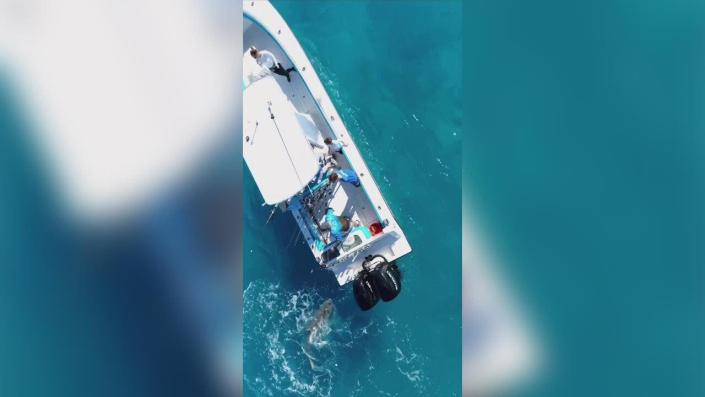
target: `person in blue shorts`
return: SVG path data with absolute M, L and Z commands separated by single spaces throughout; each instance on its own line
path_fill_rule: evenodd
M 356 173 L 351 169 L 336 169 L 331 172 L 329 176 L 329 182 L 333 183 L 339 180 L 343 182 L 349 183 L 356 187 L 360 187 L 361 185 L 360 181 Z
M 333 241 L 340 241 L 344 239 L 345 235 L 350 229 L 350 225 L 351 223 L 349 218 L 342 216 L 337 216 L 332 208 L 327 208 L 325 218 L 325 223 L 320 226 L 320 230 L 324 231 L 329 230 Z

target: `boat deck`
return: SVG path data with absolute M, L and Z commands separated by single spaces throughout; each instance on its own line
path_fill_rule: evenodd
M 343 215 L 363 225 L 368 225 L 380 221 L 377 216 L 363 188 L 340 182 L 333 185 L 330 193 L 315 205 L 315 213 L 318 223 L 323 223 L 326 209 L 330 207 L 339 215 Z M 312 147 L 315 153 L 319 154 L 329 153 L 323 142 L 324 138 L 338 139 L 323 118 L 299 73 L 293 71 L 290 75 L 291 82 L 287 81 L 286 77 L 274 74 L 265 78 L 274 80 L 296 111 L 310 117 L 321 135 L 317 137 L 309 137 L 323 147 L 321 149 Z M 251 46 L 272 52 L 277 59 L 286 69 L 292 66 L 287 57 L 275 42 L 263 31 L 259 29 L 246 29 L 244 37 L 245 49 Z M 346 169 L 353 168 L 347 157 L 343 154 L 334 153 L 334 157 L 339 168 Z M 341 138 L 347 145 L 350 139 Z M 279 95 L 274 92 L 270 95 Z
M 317 260 L 322 264 L 328 265 L 335 273 L 339 283 L 344 284 L 352 280 L 360 269 L 362 260 L 366 255 L 381 254 L 391 261 L 411 251 L 408 243 L 381 194 L 361 155 L 306 56 L 286 24 L 269 2 L 247 2 L 242 4 L 245 8 L 243 49 L 248 50 L 251 46 L 271 52 L 285 68 L 295 66 L 297 71 L 291 73 L 291 82 L 287 81 L 286 77 L 274 74 L 263 79 L 274 79 L 278 88 L 262 92 L 249 101 L 259 101 L 261 106 L 270 106 L 277 101 L 272 97 L 284 95 L 289 106 L 302 117 L 313 122 L 317 136 L 308 136 L 314 153 L 321 154 L 328 150 L 323 143 L 324 138 L 340 139 L 347 145 L 343 150 L 343 154 L 334 154 L 339 168 L 355 170 L 363 186 L 357 187 L 347 183 L 336 182 L 323 192 L 313 193 L 316 197 L 311 206 L 302 205 L 292 212 Z M 350 252 L 342 252 L 339 257 L 329 261 L 321 257 L 322 253 L 316 244 L 316 226 L 323 223 L 325 212 L 329 206 L 337 215 L 349 217 L 352 222 L 367 227 L 376 222 L 384 225 L 384 231 Z M 244 117 L 244 135 L 257 126 L 259 120 L 253 120 L 246 110 Z M 245 109 L 258 104 L 245 102 Z M 323 243 L 328 243 L 326 233 L 322 234 Z M 253 89 L 260 82 L 254 82 L 247 90 Z M 242 55 L 245 62 L 248 54 Z M 315 148 L 316 144 L 321 145 L 321 149 Z

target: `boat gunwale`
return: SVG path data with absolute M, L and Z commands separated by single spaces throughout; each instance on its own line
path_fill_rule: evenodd
M 342 118 L 339 114 L 326 88 L 320 79 L 310 59 L 296 37 L 294 33 L 280 14 L 269 2 L 265 1 L 270 10 L 264 8 L 260 11 L 266 14 L 258 16 L 272 16 L 276 18 L 273 22 L 265 24 L 253 12 L 259 8 L 253 8 L 257 2 L 243 8 L 243 19 L 265 32 L 293 66 L 305 72 L 310 70 L 310 73 L 299 73 L 304 86 L 320 115 L 324 120 L 332 137 L 339 138 L 338 131 L 348 134 L 354 149 L 355 161 L 352 161 L 348 154 L 343 151 L 345 158 L 354 169 L 354 164 L 361 165 L 370 180 L 363 183 L 362 187 L 378 221 L 384 225 L 385 235 L 392 234 L 398 242 L 388 246 L 390 250 L 392 245 L 401 244 L 401 250 L 398 254 L 391 252 L 394 260 L 410 253 L 412 249 L 407 238 L 385 198 L 370 169 L 357 146 L 354 142 L 353 137 Z M 362 250 L 356 249 L 363 247 L 367 248 L 384 239 L 371 240 L 342 256 L 334 258 L 326 262 L 319 263 L 335 273 L 340 285 L 347 283 L 350 279 L 343 281 L 341 278 L 348 270 L 335 270 L 340 264 L 350 262 L 344 269 L 349 269 L 352 264 Z M 285 37 L 290 36 L 292 40 L 286 46 L 274 35 L 271 24 L 276 26 L 279 34 L 285 33 Z M 375 201 L 364 183 L 371 183 L 374 190 Z M 316 87 L 316 91 L 323 95 L 318 98 L 313 95 L 312 84 Z M 341 127 L 334 127 L 331 121 L 337 117 Z M 300 56 L 292 58 L 290 51 L 301 52 Z M 324 104 L 332 109 L 327 113 L 323 108 Z M 295 218 L 300 227 L 303 220 Z M 388 216 L 381 216 L 382 209 Z M 293 60 L 298 58 L 301 62 L 297 63 Z M 315 257 L 316 251 L 310 247 Z

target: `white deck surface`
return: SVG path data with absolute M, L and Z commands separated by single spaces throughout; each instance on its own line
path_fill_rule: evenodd
M 267 204 L 273 205 L 284 201 L 302 190 L 315 175 L 320 167 L 305 134 L 305 126 L 302 119 L 296 115 L 296 111 L 272 76 L 267 76 L 249 85 L 243 94 L 243 156 Z
M 338 282 L 342 285 L 353 280 L 360 270 L 363 259 L 368 255 L 381 254 L 390 262 L 412 251 L 410 246 L 381 193 L 351 136 L 332 103 L 310 62 L 294 35 L 281 17 L 268 1 L 244 1 L 243 5 L 244 13 L 244 49 L 253 46 L 270 51 L 285 68 L 295 66 L 298 72 L 292 72 L 290 84 L 283 76 L 272 76 L 297 112 L 309 116 L 322 136 L 343 140 L 347 145 L 344 149 L 344 155 L 335 155 L 340 167 L 355 169 L 363 186 L 358 188 L 346 183 L 336 185 L 330 198 L 316 207 L 315 214 L 320 222 L 327 207 L 333 208 L 336 214 L 346 216 L 368 227 L 371 223 L 379 222 L 386 225 L 382 234 L 376 236 L 350 252 L 341 255 L 327 264 L 336 275 Z M 316 259 L 320 261 L 320 254 L 315 247 L 304 220 L 307 214 L 293 213 Z

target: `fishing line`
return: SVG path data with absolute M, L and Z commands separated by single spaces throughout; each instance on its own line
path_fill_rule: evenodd
M 290 153 L 284 140 L 273 113 L 271 109 L 271 101 L 269 107 L 268 105 L 268 110 L 270 114 L 270 117 L 274 124 L 278 134 L 286 152 L 290 162 L 300 184 L 303 186 L 304 184 L 299 174 L 294 161 Z M 310 192 L 310 187 L 306 186 Z

